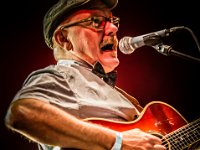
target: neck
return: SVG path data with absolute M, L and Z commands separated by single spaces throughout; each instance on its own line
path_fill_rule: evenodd
M 66 57 L 61 57 L 57 60 L 65 60 L 66 59 L 71 60 L 75 60 L 81 62 L 87 63 L 89 65 L 93 68 L 94 68 L 94 65 L 98 62 L 96 61 L 95 61 L 91 63 L 91 61 L 85 58 L 83 59 L 80 55 L 75 52 L 71 50 L 69 51 L 67 51 L 67 55 L 63 55 Z M 103 69 L 104 69 L 105 73 L 108 73 L 114 70 L 115 69 L 111 70 L 111 68 L 107 67 L 106 67 L 102 65 Z
M 91 66 L 93 67 L 96 62 L 92 63 L 89 63 L 91 62 L 86 59 L 84 59 L 78 54 L 73 51 L 69 51 L 70 57 L 70 59 L 75 60 L 86 63 Z

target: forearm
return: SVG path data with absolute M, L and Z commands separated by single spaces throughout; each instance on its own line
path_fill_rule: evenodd
M 9 123 L 13 127 L 11 128 L 21 133 L 35 141 L 39 141 L 39 142 L 51 145 L 56 145 L 62 147 L 70 147 L 86 149 L 91 149 L 92 146 L 95 149 L 107 149 L 111 148 L 115 140 L 115 131 L 113 131 L 103 127 L 79 120 L 60 109 L 47 103 L 36 100 L 28 99 L 30 100 L 20 100 L 15 104 L 13 105 L 8 113 L 9 119 Z

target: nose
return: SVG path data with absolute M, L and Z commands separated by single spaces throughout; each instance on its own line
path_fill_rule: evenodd
M 105 35 L 110 35 L 108 36 L 115 35 L 117 33 L 118 29 L 119 28 L 112 23 L 108 21 L 107 20 L 105 27 Z

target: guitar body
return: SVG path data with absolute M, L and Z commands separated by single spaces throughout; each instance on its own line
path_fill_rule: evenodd
M 180 113 L 175 109 L 171 106 L 163 102 L 159 101 L 153 101 L 145 106 L 139 117 L 136 120 L 127 122 L 114 121 L 106 119 L 98 118 L 88 118 L 84 120 L 97 124 L 98 124 L 103 126 L 120 132 L 130 130 L 136 128 L 138 128 L 144 131 L 162 138 L 163 137 L 163 141 L 168 149 L 180 150 L 184 149 L 200 139 L 199 118 L 197 122 L 193 123 L 194 125 L 189 128 L 190 126 L 189 127 L 185 127 L 182 132 L 180 129 L 185 126 L 189 124 L 188 123 Z M 170 145 L 173 145 L 173 147 L 170 148 Z M 189 140 L 185 142 L 184 140 Z
M 97 118 L 88 118 L 87 120 L 94 123 L 99 124 L 117 131 L 124 131 L 136 128 L 138 128 L 144 131 L 149 132 L 157 132 L 162 134 L 163 135 L 167 134 L 187 124 L 187 122 L 174 108 L 167 104 L 162 102 L 159 102 L 155 101 L 157 102 L 152 102 L 145 106 L 141 114 L 136 120 L 128 122 L 113 121 L 105 119 Z

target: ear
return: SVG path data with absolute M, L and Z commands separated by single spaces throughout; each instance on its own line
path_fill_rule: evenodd
M 54 38 L 56 43 L 62 47 L 67 50 L 72 50 L 73 47 L 71 43 L 67 38 L 68 37 L 68 33 L 65 29 L 64 33 L 60 30 L 56 30 L 54 34 Z

